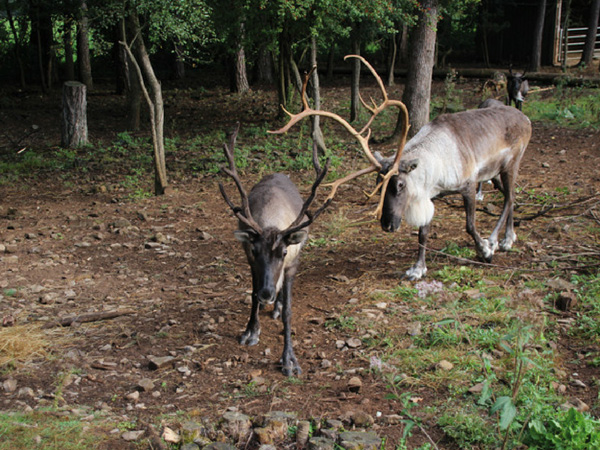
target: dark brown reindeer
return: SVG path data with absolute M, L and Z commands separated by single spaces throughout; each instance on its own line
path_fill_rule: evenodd
M 506 105 L 511 106 L 513 102 L 518 110 L 522 110 L 522 104 L 529 90 L 529 85 L 524 73 L 517 72 L 513 74 L 512 67 L 509 70 L 509 74 L 507 78 L 507 96 Z
M 327 173 L 329 161 L 321 171 L 315 159 L 317 176 L 309 196 L 304 202 L 294 183 L 285 174 L 277 173 L 265 176 L 246 194 L 235 167 L 234 148 L 239 126 L 239 122 L 230 137 L 229 144 L 224 144 L 224 151 L 230 167 L 221 170 L 233 179 L 241 196 L 241 206 L 235 206 L 228 197 L 223 185 L 219 182 L 219 188 L 224 199 L 239 220 L 239 229 L 234 232 L 235 238 L 242 243 L 252 273 L 252 306 L 250 318 L 245 331 L 240 338 L 241 345 L 256 345 L 259 341 L 260 331 L 259 310 L 262 306 L 275 303 L 272 317 L 276 319 L 281 316 L 284 328 L 284 348 L 281 362 L 283 374 L 287 376 L 302 373 L 294 352 L 291 335 L 292 301 L 292 286 L 299 263 L 301 250 L 307 239 L 309 226 L 329 204 L 329 199 L 311 215 L 308 210 L 315 197 L 317 188 Z
M 408 224 L 419 228 L 419 248 L 417 262 L 404 274 L 408 279 L 417 280 L 424 276 L 427 271 L 425 256 L 430 224 L 434 214 L 433 198 L 455 193 L 462 194 L 466 215 L 466 230 L 473 237 L 479 257 L 486 262 L 490 262 L 496 249 L 509 250 L 516 239 L 513 222 L 513 208 L 516 179 L 521 159 L 531 137 L 531 124 L 528 118 L 517 109 L 503 105 L 442 115 L 423 127 L 409 142 L 405 144 L 408 127 L 408 114 L 402 102 L 388 100 L 382 81 L 373 68 L 362 57 L 349 55 L 361 59 L 374 75 L 380 87 L 384 100 L 380 106 L 369 106 L 362 102 L 373 114 L 363 131 L 356 131 L 342 118 L 332 113 L 305 108 L 300 114 L 292 115 L 289 123 L 277 132 L 282 134 L 302 119 L 311 115 L 319 115 L 332 118 L 341 124 L 358 139 L 371 166 L 336 182 L 331 197 L 340 184 L 355 177 L 374 171 L 378 172 L 378 189 L 381 188 L 381 196 L 376 212 L 383 230 L 390 232 L 397 231 L 403 218 Z M 368 147 L 370 133 L 369 126 L 380 111 L 390 105 L 398 106 L 404 116 L 404 131 L 395 156 L 384 158 L 378 153 L 372 154 Z M 504 206 L 500 217 L 488 239 L 483 239 L 477 231 L 475 223 L 475 197 L 478 183 L 495 178 L 500 179 L 504 196 Z M 505 227 L 504 237 L 499 243 L 498 238 L 501 228 Z

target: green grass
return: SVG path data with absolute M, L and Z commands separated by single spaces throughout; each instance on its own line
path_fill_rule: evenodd
M 107 436 L 107 429 L 115 427 L 105 423 L 103 419 L 95 418 L 81 422 L 81 418 L 70 415 L 58 415 L 55 411 L 43 410 L 37 410 L 29 413 L 12 412 L 8 413 L 0 413 L 0 450 L 24 450 L 36 448 L 42 448 L 46 450 L 85 450 L 97 447 L 102 440 L 101 436 Z
M 573 88 L 561 85 L 555 87 L 553 97 L 542 100 L 538 99 L 534 91 L 529 95 L 524 105 L 524 113 L 528 115 L 532 121 L 539 121 L 572 128 L 591 128 L 598 129 L 600 126 L 600 97 L 598 94 L 598 89 L 592 89 L 584 87 L 577 87 Z

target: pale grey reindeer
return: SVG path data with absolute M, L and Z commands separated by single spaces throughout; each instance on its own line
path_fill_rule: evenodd
M 363 100 L 363 105 L 371 111 L 372 116 L 362 130 L 357 131 L 338 115 L 329 112 L 307 108 L 297 114 L 290 114 L 290 122 L 275 133 L 285 132 L 302 119 L 314 115 L 332 118 L 344 126 L 359 142 L 371 166 L 337 181 L 330 197 L 341 183 L 370 172 L 378 172 L 379 183 L 374 193 L 381 189 L 381 196 L 376 212 L 383 230 L 390 232 L 397 231 L 403 218 L 408 224 L 419 228 L 419 248 L 417 262 L 404 274 L 409 280 L 418 280 L 427 273 L 425 257 L 427 241 L 434 210 L 433 198 L 458 193 L 462 195 L 466 214 L 466 230 L 473 238 L 479 257 L 489 263 L 496 250 L 509 250 L 516 239 L 513 221 L 513 211 L 516 179 L 522 157 L 530 139 L 532 130 L 530 120 L 519 110 L 503 105 L 442 115 L 426 125 L 406 144 L 406 139 L 409 129 L 407 108 L 398 100 L 389 100 L 382 81 L 373 68 L 361 56 L 349 55 L 362 61 L 370 70 L 377 80 L 384 99 L 381 104 L 369 106 Z M 370 125 L 376 116 L 389 105 L 399 107 L 404 120 L 403 132 L 396 155 L 386 158 L 369 150 Z M 477 230 L 475 223 L 475 198 L 478 182 L 499 178 L 504 198 L 503 210 L 489 238 L 483 239 Z M 504 238 L 498 241 L 502 227 L 506 228 Z
M 241 197 L 241 207 L 235 206 L 228 197 L 221 182 L 219 188 L 224 199 L 239 220 L 239 229 L 234 232 L 235 238 L 242 243 L 251 269 L 252 281 L 252 307 L 249 321 L 245 331 L 240 338 L 240 344 L 252 346 L 258 344 L 260 335 L 259 310 L 262 306 L 275 303 L 272 317 L 276 319 L 281 316 L 284 329 L 284 345 L 281 363 L 283 374 L 287 376 L 302 373 L 293 349 L 291 334 L 292 302 L 292 287 L 299 263 L 301 250 L 307 239 L 309 226 L 329 204 L 329 199 L 311 215 L 308 210 L 315 197 L 317 188 L 324 178 L 330 165 L 328 161 L 322 171 L 315 160 L 317 175 L 310 196 L 304 202 L 297 188 L 287 175 L 278 173 L 265 176 L 246 194 L 236 169 L 234 158 L 234 148 L 239 126 L 239 122 L 230 137 L 229 144 L 224 144 L 224 151 L 230 167 L 221 169 L 234 180 Z

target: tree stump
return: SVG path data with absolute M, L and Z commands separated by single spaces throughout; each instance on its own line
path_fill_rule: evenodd
M 62 139 L 61 146 L 69 148 L 76 148 L 84 145 L 88 142 L 86 86 L 82 83 L 73 81 L 64 82 L 63 88 L 62 99 L 63 112 L 62 117 Z

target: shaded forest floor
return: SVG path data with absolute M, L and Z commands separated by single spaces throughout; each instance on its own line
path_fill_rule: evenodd
M 437 202 L 428 257 L 428 281 L 440 281 L 445 289 L 421 302 L 414 283 L 401 280 L 401 275 L 415 261 L 417 246 L 415 231 L 403 226 L 397 234 L 384 234 L 370 214 L 375 203 L 365 203 L 362 191 L 373 187 L 373 179 L 361 179 L 341 189 L 334 202 L 313 226 L 294 287 L 293 322 L 296 354 L 304 371 L 300 378 L 284 379 L 277 364 L 282 350 L 281 324 L 263 311 L 261 342 L 253 347 L 242 347 L 236 342 L 249 317 L 250 275 L 244 255 L 232 236 L 236 223 L 219 194 L 217 168 L 225 135 L 238 119 L 243 125 L 238 147 L 252 146 L 253 134 L 277 127 L 274 92 L 257 90 L 242 98 L 218 88 L 203 90 L 165 85 L 169 173 L 174 191 L 169 197 L 146 197 L 153 185 L 147 147 L 142 158 L 131 141 L 147 132 L 119 135 L 124 119 L 123 99 L 100 87 L 88 96 L 90 137 L 94 145 L 75 154 L 64 152 L 61 167 L 38 167 L 31 156 L 32 172 L 5 179 L 0 189 L 0 317 L 14 321 L 14 330 L 44 342 L 34 355 L 3 367 L 0 381 L 15 380 L 18 388 L 0 394 L 1 411 L 53 407 L 108 413 L 115 423 L 164 422 L 177 429 L 184 417 L 216 420 L 230 407 L 256 418 L 269 411 L 295 411 L 303 418 L 333 418 L 348 421 L 359 410 L 373 417 L 376 432 L 387 439 L 390 450 L 400 443 L 403 427 L 389 418 L 408 413 L 401 393 L 410 392 L 412 414 L 441 450 L 459 448 L 439 426 L 437 412 L 461 390 L 466 395 L 473 382 L 466 373 L 440 374 L 435 358 L 452 360 L 457 370 L 461 362 L 439 352 L 418 369 L 397 364 L 389 371 L 376 364 L 391 357 L 388 341 L 400 352 L 415 346 L 415 335 L 430 333 L 412 330 L 419 317 L 429 314 L 441 321 L 449 304 L 471 304 L 490 285 L 507 306 L 506 314 L 537 326 L 545 322 L 553 363 L 565 390 L 561 395 L 585 402 L 598 417 L 598 369 L 592 362 L 599 353 L 597 340 L 584 341 L 570 333 L 585 305 L 573 304 L 563 312 L 553 306 L 560 293 L 576 291 L 571 278 L 597 272 L 599 245 L 600 131 L 592 129 L 577 130 L 534 122 L 532 139 L 521 166 L 516 212 L 518 240 L 514 251 L 497 254 L 490 266 L 473 259 L 473 244 L 465 230 L 461 199 L 452 196 Z M 7 165 L 31 155 L 60 152 L 60 92 L 46 96 L 12 91 L 3 95 L 0 119 L 3 126 L 1 157 Z M 39 326 L 71 315 L 127 309 L 128 314 L 109 320 L 43 329 Z M 478 214 L 479 226 L 487 234 L 501 205 L 501 197 L 488 188 Z M 481 99 L 481 81 L 457 80 L 455 86 L 464 107 L 475 107 Z M 347 136 L 331 125 L 327 132 L 338 134 L 348 170 L 365 165 Z M 347 110 L 347 86 L 324 86 L 325 107 Z M 247 186 L 269 168 L 261 147 L 248 154 L 251 169 L 244 177 Z M 108 432 L 100 438 L 106 448 L 137 448 Z M 306 193 L 312 172 L 290 173 Z M 426 434 L 414 428 L 409 449 L 428 442 Z M 174 357 L 166 367 L 153 371 L 150 362 L 153 357 Z M 436 81 L 434 90 L 439 99 L 448 98 L 448 86 Z M 459 319 L 481 330 L 490 325 L 470 320 L 468 312 Z M 135 396 L 142 379 L 152 379 L 152 387 Z M 276 147 L 279 138 L 261 136 L 255 140 Z M 363 383 L 358 392 L 348 384 L 356 376 Z M 471 275 L 462 278 L 451 270 L 462 267 Z M 400 98 L 400 86 L 390 89 L 390 98 Z M 375 88 L 365 82 L 365 99 Z

